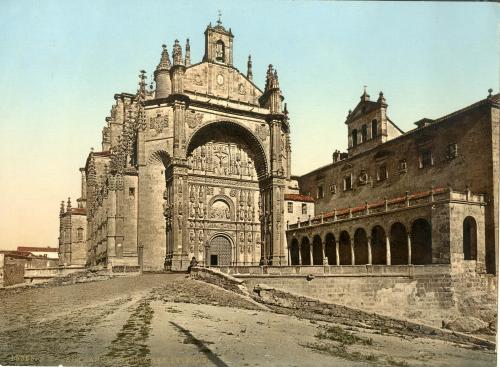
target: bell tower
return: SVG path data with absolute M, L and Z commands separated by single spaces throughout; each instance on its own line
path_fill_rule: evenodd
M 231 29 L 227 30 L 223 27 L 220 18 L 220 11 L 216 26 L 212 26 L 210 22 L 205 32 L 205 53 L 203 59 L 205 61 L 222 64 L 231 65 L 233 64 L 233 36 Z

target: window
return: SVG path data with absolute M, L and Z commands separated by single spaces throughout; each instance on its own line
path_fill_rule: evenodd
M 130 198 L 134 198 L 135 196 L 135 188 L 129 188 L 129 196 Z
M 287 209 L 288 213 L 293 213 L 293 202 L 288 202 L 287 205 Z
M 372 121 L 371 126 L 372 138 L 375 138 L 378 134 L 378 127 L 377 120 L 375 119 L 373 120 Z
M 337 191 L 336 184 L 331 184 L 329 187 L 330 193 L 332 194 L 336 194 Z
M 352 145 L 353 147 L 357 146 L 358 143 L 357 138 L 357 129 L 353 129 L 351 135 L 352 133 Z
M 345 176 L 343 181 L 344 185 L 344 191 L 351 190 L 352 188 L 352 178 L 350 174 L 349 176 Z
M 323 187 L 321 184 L 319 187 L 318 185 L 317 194 L 317 198 L 320 199 L 324 197 L 324 194 Z
M 448 159 L 452 159 L 458 156 L 458 148 L 456 143 L 452 144 L 449 144 L 447 147 L 447 157 Z
M 366 142 L 367 140 L 367 126 L 365 123 L 363 126 L 362 124 L 361 140 L 361 142 Z
M 388 177 L 387 165 L 385 164 L 383 164 L 378 168 L 377 173 L 377 180 L 379 181 L 386 180 Z
M 423 168 L 428 167 L 433 165 L 433 161 L 432 152 L 429 150 L 423 150 L 420 154 L 420 168 Z
M 407 164 L 406 160 L 400 160 L 399 163 L 398 168 L 400 173 L 404 173 L 407 172 Z
M 77 231 L 77 241 L 79 242 L 83 241 L 84 236 L 84 232 L 83 228 L 78 228 Z
M 220 40 L 216 42 L 216 61 L 221 62 L 225 62 L 225 48 L 224 44 L 222 40 Z
M 306 203 L 302 203 L 302 214 L 305 214 L 303 215 L 307 214 L 307 205 Z

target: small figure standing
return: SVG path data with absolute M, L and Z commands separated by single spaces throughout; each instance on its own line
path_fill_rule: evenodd
M 190 273 L 192 268 L 197 266 L 198 263 L 195 257 L 193 256 L 190 262 L 190 265 L 188 267 L 188 274 Z

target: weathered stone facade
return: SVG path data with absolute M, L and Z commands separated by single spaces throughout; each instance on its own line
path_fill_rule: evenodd
M 478 232 L 477 244 L 482 247 L 484 241 L 485 259 L 477 260 L 486 263 L 488 272 L 495 273 L 498 253 L 498 228 L 499 134 L 499 95 L 490 95 L 485 99 L 436 120 L 424 119 L 417 122 L 417 128 L 404 134 L 386 117 L 387 104 L 382 93 L 377 102 L 371 102 L 365 91 L 356 109 L 347 116 L 349 143 L 348 154 L 335 151 L 332 163 L 299 177 L 299 184 L 302 192 L 315 198 L 315 213 L 318 219 L 334 211 L 371 205 L 407 195 L 429 192 L 434 188 L 450 188 L 464 193 L 484 195 L 484 205 L 479 213 L 472 214 L 472 226 L 484 227 L 484 236 Z M 455 214 L 441 223 L 434 222 L 423 214 L 415 214 L 413 220 L 422 215 L 432 230 L 432 263 L 449 263 L 454 254 L 464 257 L 461 247 L 463 242 L 464 221 L 468 214 L 475 206 L 465 205 L 458 208 L 450 204 L 450 208 L 432 210 L 434 221 L 444 218 L 437 211 L 441 210 Z M 353 239 L 357 227 L 365 227 L 367 237 L 372 237 L 371 230 L 377 223 L 368 218 L 343 225 L 349 227 L 348 236 Z M 452 247 L 450 254 L 437 256 L 436 250 L 445 244 Z M 404 232 L 411 233 L 412 221 L 406 221 Z M 388 235 L 392 223 L 385 223 L 384 232 Z M 405 219 L 393 218 L 391 222 L 401 222 Z M 441 234 L 448 236 L 444 243 Z M 334 233 L 338 242 L 340 233 Z
M 84 205 L 84 201 L 80 198 L 78 201 L 78 208 L 72 208 L 70 198 L 68 198 L 66 209 L 61 201 L 60 214 L 59 247 L 59 264 L 68 266 L 75 265 L 85 265 L 87 256 L 86 235 L 87 220 Z
M 209 25 L 205 32 L 205 54 L 201 63 L 191 64 L 189 39 L 185 46 L 185 56 L 178 40 L 174 43 L 171 63 L 167 47 L 163 46 L 160 62 L 154 72 L 155 90 L 146 90 L 145 73 L 141 72 L 138 92 L 134 94 L 115 94 L 115 102 L 102 133 L 102 151 L 89 153 L 82 179 L 82 191 L 87 213 L 87 265 L 127 266 L 140 265 L 144 270 L 185 269 L 193 256 L 203 265 L 256 265 L 260 263 L 280 265 L 287 265 L 284 209 L 284 194 L 298 194 L 298 186 L 290 177 L 290 147 L 288 115 L 282 101 L 277 71 L 269 64 L 263 91 L 253 81 L 252 60 L 248 58 L 246 76 L 233 66 L 233 34 L 218 22 L 215 26 Z M 69 225 L 61 219 L 61 227 Z

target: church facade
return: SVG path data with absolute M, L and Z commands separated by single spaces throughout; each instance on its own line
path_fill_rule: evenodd
M 86 210 L 87 265 L 126 266 L 140 266 L 143 270 L 185 269 L 193 256 L 205 265 L 255 265 L 259 264 L 286 265 L 284 204 L 285 194 L 298 194 L 297 184 L 290 179 L 290 145 L 288 117 L 279 86 L 277 71 L 269 64 L 263 91 L 253 82 L 252 62 L 249 55 L 246 74 L 241 73 L 233 64 L 233 34 L 218 22 L 215 26 L 209 25 L 205 32 L 205 53 L 202 62 L 191 64 L 189 39 L 185 44 L 184 53 L 178 41 L 174 43 L 171 62 L 167 47 L 163 46 L 160 61 L 154 73 L 155 89 L 147 90 L 143 72 L 137 94 L 118 93 L 102 133 L 102 151 L 89 153 L 83 172 L 81 208 Z
M 82 171 L 82 194 L 77 208 L 61 208 L 60 253 L 61 264 L 140 268 L 146 271 L 186 269 L 193 256 L 202 265 L 214 266 L 363 265 L 424 265 L 459 263 L 480 273 L 495 272 L 498 244 L 499 96 L 490 94 L 486 99 L 436 120 L 424 119 L 417 122 L 417 129 L 404 133 L 387 115 L 387 103 L 383 93 L 373 102 L 365 89 L 356 108 L 346 117 L 349 145 L 347 153 L 333 152 L 333 163 L 298 177 L 291 175 L 290 125 L 276 70 L 269 64 L 262 90 L 254 81 L 250 55 L 245 75 L 233 65 L 233 33 L 219 22 L 205 29 L 205 52 L 201 62 L 191 63 L 189 39 L 183 49 L 176 39 L 171 56 L 164 45 L 151 88 L 146 87 L 145 73 L 141 71 L 138 92 L 115 94 L 115 101 L 102 132 L 102 148 L 89 154 Z

